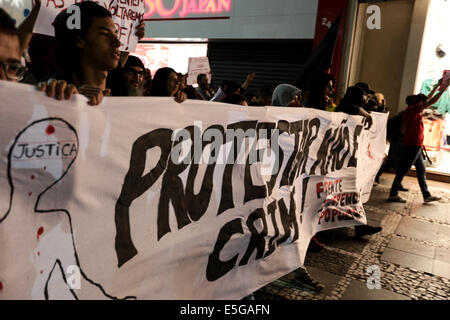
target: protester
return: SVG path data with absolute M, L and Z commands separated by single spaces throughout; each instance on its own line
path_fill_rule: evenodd
M 214 97 L 215 93 L 215 91 L 213 90 L 208 82 L 208 79 L 206 74 L 199 74 L 197 77 L 197 81 L 198 87 L 197 89 L 200 95 L 202 96 L 203 100 L 209 101 Z
M 407 108 L 404 112 L 402 118 L 403 122 L 402 133 L 403 131 L 402 152 L 402 157 L 396 171 L 396 175 L 392 185 L 388 201 L 405 203 L 406 200 L 398 196 L 400 184 L 413 164 L 416 169 L 416 174 L 423 197 L 426 203 L 440 200 L 440 198 L 430 194 L 426 181 L 426 171 L 422 154 L 424 135 L 424 130 L 422 114 L 423 110 L 438 102 L 440 98 L 450 85 L 450 80 L 443 84 L 439 92 L 435 95 L 436 92 L 443 82 L 443 78 L 439 82 L 428 96 L 421 94 L 406 97 Z
M 123 68 L 123 75 L 124 85 L 126 89 L 129 96 L 144 96 L 143 88 L 145 72 L 145 67 L 141 60 L 138 57 L 130 55 L 127 59 L 125 64 Z
M 335 79 L 332 75 L 325 73 L 321 73 L 312 78 L 305 103 L 305 107 L 317 109 L 322 110 L 326 110 L 327 106 L 330 102 L 331 97 L 334 92 Z
M 191 85 L 187 86 L 186 87 L 183 91 L 187 95 L 187 99 L 196 100 L 203 100 L 202 96 L 200 94 L 197 90 L 196 88 Z
M 161 96 L 174 97 L 176 102 L 180 103 L 184 102 L 187 98 L 187 94 L 179 90 L 179 82 L 177 73 L 172 68 L 167 67 L 158 69 L 154 76 L 152 83 L 152 89 L 149 96 Z
M 302 91 L 294 86 L 287 84 L 279 84 L 275 89 L 273 93 L 271 106 L 297 107 L 303 107 L 301 103 L 302 101 Z
M 1 7 L 0 9 L 0 80 L 12 81 L 17 82 L 22 78 L 27 68 L 21 65 L 21 47 L 18 33 L 13 20 Z
M 257 97 L 253 93 L 247 92 L 248 93 L 244 93 L 246 94 L 244 95 L 248 106 L 249 105 L 250 105 L 256 102 Z
M 232 94 L 240 94 L 245 95 L 245 93 L 249 85 L 254 79 L 256 77 L 256 73 L 252 72 L 253 73 L 248 74 L 245 82 L 241 85 L 234 81 L 230 81 L 226 80 L 223 81 L 222 85 L 214 96 L 211 100 L 212 101 L 219 102 L 223 102 L 223 101 L 227 95 Z
M 254 102 L 249 104 L 251 106 L 267 106 L 271 105 L 272 101 L 272 97 L 275 86 L 271 85 L 264 85 L 260 90 L 259 94 Z
M 302 107 L 301 103 L 302 97 L 301 95 L 302 91 L 294 86 L 287 84 L 279 84 L 275 89 L 273 93 L 272 102 L 272 106 L 287 107 Z M 320 283 L 312 278 L 305 267 L 301 267 L 295 271 L 294 282 L 308 289 L 312 290 L 316 292 L 321 292 L 324 288 L 323 284 Z M 318 243 L 314 237 L 311 241 L 311 246 L 318 246 L 322 248 L 324 246 Z
M 65 10 L 58 14 L 54 21 L 55 37 L 57 45 L 56 53 L 57 63 L 63 73 L 51 77 L 47 82 L 41 82 L 38 86 L 41 90 L 45 90 L 49 96 L 54 96 L 58 99 L 62 99 L 63 93 L 68 90 L 72 92 L 76 90 L 90 99 L 89 105 L 99 105 L 105 96 L 111 94 L 111 89 L 106 87 L 108 72 L 125 63 L 129 53 L 118 51 L 121 44 L 118 39 L 116 27 L 108 10 L 91 1 L 74 4 L 80 8 L 80 28 L 68 28 L 68 22 L 72 15 Z M 145 25 L 142 23 L 138 26 L 136 34 L 138 38 L 143 37 Z
M 247 106 L 248 106 L 247 100 L 246 99 L 243 95 L 239 94 L 231 94 L 226 97 L 225 98 L 223 102 L 225 103 L 238 105 Z
M 364 91 L 358 87 L 354 86 L 348 88 L 343 98 L 338 105 L 335 110 L 337 112 L 343 112 L 352 115 L 360 115 L 365 117 L 365 123 L 369 129 L 372 125 L 373 121 L 369 113 L 362 108 L 366 103 L 366 96 Z
M 178 77 L 179 85 L 179 89 L 180 91 L 184 91 L 184 90 L 187 86 L 187 75 L 183 75 L 182 73 L 177 73 Z
M 241 86 L 237 83 L 238 82 L 225 80 L 219 89 L 216 94 L 211 100 L 212 101 L 219 102 L 223 102 L 226 96 L 232 94 L 240 94 L 241 92 Z
M 366 102 L 366 96 L 364 90 L 359 87 L 354 86 L 348 88 L 343 98 L 338 105 L 335 110 L 337 112 L 343 112 L 352 115 L 360 115 L 364 117 L 365 125 L 368 130 L 371 127 L 373 122 L 372 118 L 369 113 L 362 108 Z M 383 229 L 380 227 L 375 227 L 367 225 L 360 225 L 355 227 L 355 237 L 358 238 L 380 232 Z
M 399 115 L 392 117 L 388 120 L 387 127 L 387 139 L 389 142 L 389 149 L 388 154 L 376 176 L 374 185 L 380 184 L 380 178 L 382 174 L 392 168 L 396 168 L 400 160 L 401 154 L 401 145 L 402 139 L 400 131 L 401 123 L 402 111 Z M 371 101 L 375 101 L 378 109 L 374 111 L 375 107 L 368 111 L 387 112 L 386 101 L 385 96 L 381 93 L 375 93 Z M 409 189 L 405 188 L 401 183 L 398 191 L 409 191 Z M 370 106 L 370 101 L 367 105 Z

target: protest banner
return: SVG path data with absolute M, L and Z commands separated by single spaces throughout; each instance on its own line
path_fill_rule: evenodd
M 99 107 L 88 107 L 86 98 L 76 94 L 70 101 L 56 101 L 30 86 L 0 81 L 1 106 L 0 111 L 0 254 L 0 299 L 239 299 L 303 265 L 310 238 L 318 231 L 367 223 L 363 203 L 367 201 L 373 181 L 384 156 L 386 114 L 373 114 L 374 124 L 369 130 L 364 128 L 362 117 L 310 109 L 276 108 L 251 108 L 204 101 L 188 101 L 178 105 L 172 98 L 107 97 Z
M 192 85 L 197 83 L 197 76 L 200 74 L 206 74 L 208 79 L 208 83 L 210 83 L 212 78 L 210 66 L 209 62 L 208 57 L 190 57 L 188 61 L 188 70 L 187 85 Z
M 118 31 L 118 37 L 121 43 L 120 51 L 132 52 L 135 50 L 138 40 L 136 34 L 136 28 L 143 19 L 145 7 L 144 0 L 91 0 L 106 8 L 111 14 L 114 22 Z M 34 33 L 38 33 L 46 35 L 54 36 L 53 22 L 56 16 L 63 10 L 68 8 L 72 5 L 78 3 L 83 2 L 83 0 L 42 0 L 41 7 L 33 31 Z M 73 11 L 74 16 L 77 11 Z M 76 21 L 75 16 L 73 21 Z

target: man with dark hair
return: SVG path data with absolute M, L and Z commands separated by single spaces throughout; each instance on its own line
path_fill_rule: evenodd
M 63 93 L 72 93 L 77 91 L 90 98 L 89 105 L 96 105 L 100 103 L 105 95 L 109 95 L 111 90 L 106 88 L 106 83 L 108 72 L 116 68 L 120 61 L 123 66 L 129 53 L 122 53 L 118 50 L 121 44 L 118 39 L 116 27 L 108 10 L 92 1 L 85 1 L 74 5 L 80 8 L 80 28 L 69 29 L 67 23 L 71 16 L 66 10 L 59 13 L 54 22 L 57 58 L 57 63 L 63 72 L 51 79 L 46 83 L 41 83 L 40 88 L 47 91 L 47 95 L 62 99 Z M 144 32 L 144 26 L 141 22 L 136 35 L 141 38 Z
M 127 60 L 124 66 L 123 71 L 123 76 L 124 84 L 129 96 L 143 96 L 143 87 L 145 72 L 145 67 L 141 60 L 138 57 L 130 55 Z
M 402 132 L 403 134 L 401 146 L 401 152 L 402 156 L 400 161 L 396 170 L 396 175 L 392 184 L 388 201 L 395 202 L 406 203 L 406 200 L 398 196 L 399 188 L 403 178 L 404 178 L 413 164 L 416 169 L 416 175 L 425 203 L 441 200 L 439 198 L 430 194 L 426 181 L 426 170 L 422 154 L 424 135 L 424 127 L 422 114 L 423 110 L 435 104 L 440 98 L 450 85 L 450 81 L 445 82 L 442 78 L 429 95 L 420 94 L 407 97 L 405 102 L 409 105 L 404 111 L 402 117 Z M 439 92 L 435 94 L 438 89 L 439 87 Z
M 271 85 L 264 85 L 260 90 L 257 100 L 250 104 L 250 106 L 270 106 L 272 101 L 272 96 L 275 89 L 275 86 Z
M 20 81 L 27 69 L 21 65 L 21 47 L 18 33 L 13 20 L 1 7 L 0 10 L 0 80 L 15 81 Z
M 209 101 L 214 97 L 215 93 L 215 92 L 210 86 L 208 82 L 208 79 L 206 74 L 199 74 L 197 77 L 197 81 L 198 87 L 197 89 L 201 96 L 202 96 L 203 100 Z

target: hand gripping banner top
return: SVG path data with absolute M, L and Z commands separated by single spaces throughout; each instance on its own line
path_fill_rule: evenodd
M 76 95 L 69 101 L 58 101 L 47 97 L 30 86 L 0 81 L 0 136 L 0 299 L 239 299 L 303 265 L 310 238 L 318 231 L 364 224 L 366 220 L 363 204 L 370 196 L 371 187 L 384 155 L 387 114 L 372 113 L 374 123 L 370 129 L 365 128 L 362 117 L 316 110 L 271 107 L 254 108 L 191 100 L 178 104 L 170 98 L 142 97 L 106 98 L 99 107 L 88 107 L 84 96 Z

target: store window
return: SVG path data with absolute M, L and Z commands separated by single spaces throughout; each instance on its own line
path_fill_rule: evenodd
M 170 67 L 180 73 L 186 74 L 188 70 L 189 57 L 207 57 L 208 43 L 139 43 L 133 55 L 139 56 L 143 62 L 146 68 L 150 69 L 153 76 L 158 69 L 164 67 Z
M 433 87 L 443 75 L 444 70 L 450 70 L 450 38 L 447 33 L 450 29 L 450 1 L 442 0 L 432 0 L 429 8 L 419 64 L 419 71 L 416 86 L 416 92 L 420 92 L 425 94 L 429 94 Z M 424 111 L 424 145 L 431 163 L 427 161 L 428 170 L 440 173 L 450 174 L 450 93 L 448 89 L 438 102 L 430 109 Z

